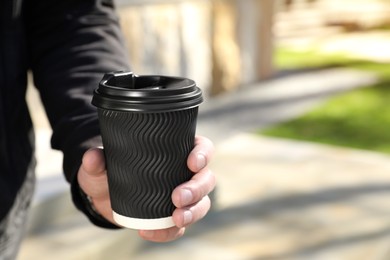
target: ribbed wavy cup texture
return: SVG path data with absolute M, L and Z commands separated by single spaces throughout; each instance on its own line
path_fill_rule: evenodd
M 172 192 L 177 186 L 191 178 L 192 174 L 187 166 L 187 158 L 194 145 L 194 140 L 198 107 L 167 112 L 137 112 L 108 110 L 99 108 L 98 112 L 106 160 L 111 204 L 118 223 L 129 228 L 142 229 L 155 229 L 166 228 L 174 225 L 171 217 L 175 207 L 172 202 L 171 196 Z M 135 219 L 136 224 L 132 224 Z M 162 222 L 157 221 L 166 219 Z

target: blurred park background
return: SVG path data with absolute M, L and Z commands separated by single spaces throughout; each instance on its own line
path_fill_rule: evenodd
M 194 79 L 206 94 L 206 101 L 200 108 L 198 133 L 212 139 L 217 147 L 211 167 L 218 179 L 213 208 L 205 219 L 188 229 L 185 237 L 173 243 L 155 244 L 143 241 L 132 230 L 106 231 L 91 226 L 83 216 L 75 211 L 69 199 L 68 188 L 61 174 L 61 154 L 49 148 L 51 131 L 39 102 L 39 96 L 31 85 L 27 96 L 37 133 L 38 181 L 28 236 L 23 245 L 19 259 L 180 259 L 300 259 L 390 259 L 390 15 L 390 0 L 118 0 L 117 5 L 133 69 L 136 74 L 156 74 L 179 75 Z

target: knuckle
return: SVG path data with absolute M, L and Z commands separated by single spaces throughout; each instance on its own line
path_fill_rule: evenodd
M 210 184 L 210 189 L 211 187 L 210 191 L 214 189 L 215 186 L 217 181 L 216 177 L 213 172 L 209 169 L 208 169 L 206 174 L 208 179 L 208 183 Z
M 211 202 L 208 196 L 205 196 L 197 205 L 192 207 L 189 209 L 192 213 L 194 217 L 192 222 L 195 222 L 201 219 L 206 215 L 209 210 L 211 206 Z
M 192 193 L 194 198 L 194 200 L 199 201 L 213 190 L 216 184 L 216 178 L 212 172 L 211 170 L 207 169 L 201 174 L 200 174 L 198 179 L 190 181 L 190 184 L 188 188 Z

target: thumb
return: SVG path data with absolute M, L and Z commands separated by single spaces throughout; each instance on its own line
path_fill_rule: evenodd
M 105 160 L 103 150 L 99 148 L 92 148 L 85 153 L 82 160 L 82 164 L 79 170 L 77 178 L 80 186 L 84 192 L 93 198 L 99 199 L 108 196 L 108 186 L 106 172 Z
M 103 150 L 99 148 L 91 148 L 84 154 L 81 167 L 86 173 L 91 175 L 94 176 L 98 176 L 104 174 L 106 169 L 105 164 L 105 160 Z

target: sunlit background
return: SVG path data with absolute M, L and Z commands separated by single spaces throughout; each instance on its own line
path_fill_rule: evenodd
M 183 239 L 167 244 L 156 244 L 142 241 L 133 230 L 105 231 L 94 227 L 73 208 L 61 171 L 62 155 L 49 147 L 51 131 L 35 89 L 30 85 L 27 97 L 31 109 L 37 136 L 37 186 L 28 235 L 23 244 L 19 259 L 222 259 L 270 259 L 274 260 L 293 259 L 352 259 L 390 259 L 390 15 L 390 1 L 382 0 L 122 0 L 117 3 L 130 60 L 136 74 L 154 74 L 179 75 L 194 79 L 204 92 L 207 101 L 201 106 L 198 123 L 198 133 L 214 140 L 216 151 L 211 166 L 218 178 L 218 186 L 213 196 L 213 209 L 204 220 L 189 228 Z

